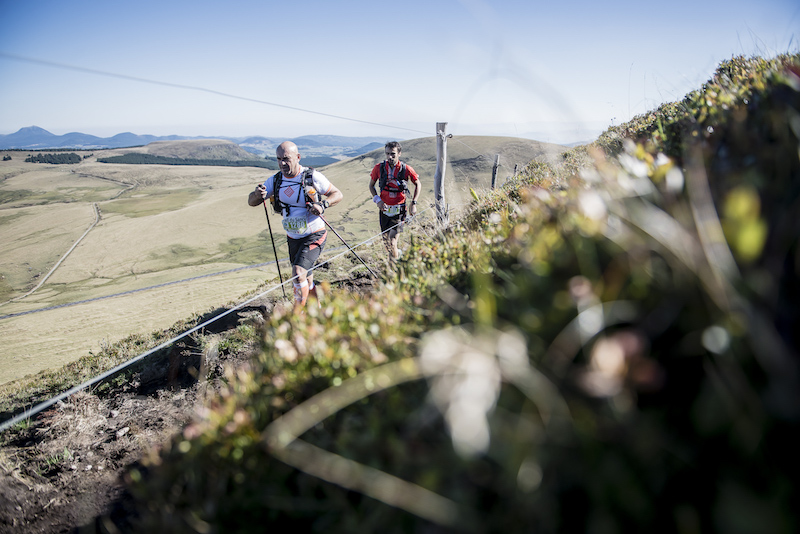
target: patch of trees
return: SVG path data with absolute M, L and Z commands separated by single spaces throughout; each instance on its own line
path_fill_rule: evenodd
M 130 153 L 119 156 L 112 156 L 104 158 L 98 158 L 97 161 L 103 163 L 130 164 L 150 164 L 175 165 L 227 166 L 238 167 L 260 167 L 270 169 L 277 170 L 278 166 L 277 162 L 265 160 L 240 160 L 236 161 L 232 160 L 208 159 L 186 158 L 174 158 L 149 154 L 135 153 Z
M 11 156 L 6 154 L 6 155 L 3 156 L 3 161 L 8 161 L 12 160 Z
M 75 153 L 64 153 L 60 154 L 40 153 L 35 155 L 31 155 L 26 158 L 24 162 L 38 163 L 61 164 L 73 164 L 81 162 L 81 157 Z

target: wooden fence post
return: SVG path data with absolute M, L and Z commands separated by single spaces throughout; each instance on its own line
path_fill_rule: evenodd
M 491 187 L 491 189 L 495 189 L 496 182 L 496 178 L 497 170 L 499 166 L 500 155 L 496 154 L 492 172 Z
M 434 189 L 436 212 L 439 225 L 443 227 L 448 225 L 448 208 L 445 201 L 445 194 L 444 183 L 446 164 L 446 140 L 448 136 L 446 133 L 447 122 L 436 123 L 437 162 L 436 169 L 434 176 Z

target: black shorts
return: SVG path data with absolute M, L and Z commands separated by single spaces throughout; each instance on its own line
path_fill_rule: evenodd
M 405 206 L 403 206 L 400 213 L 391 217 L 386 215 L 382 210 L 379 214 L 380 227 L 382 232 L 385 232 L 392 227 L 395 231 L 398 230 L 397 225 L 406 219 L 406 211 Z
M 327 236 L 327 230 L 321 230 L 298 239 L 294 239 L 287 236 L 287 240 L 289 251 L 289 257 L 292 265 L 301 267 L 306 270 L 311 269 L 321 253 L 325 244 Z

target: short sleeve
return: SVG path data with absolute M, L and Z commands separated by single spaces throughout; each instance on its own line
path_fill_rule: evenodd
M 419 180 L 419 176 L 417 172 L 410 165 L 406 165 L 406 173 L 409 178 L 412 182 L 418 182 Z
M 275 175 L 272 175 L 266 179 L 263 184 L 266 190 L 266 192 L 268 196 L 272 196 L 274 193 L 273 188 L 274 190 L 274 181 Z
M 317 191 L 324 195 L 326 195 L 330 192 L 332 184 L 331 183 L 324 174 L 314 169 L 312 177 L 312 180 Z

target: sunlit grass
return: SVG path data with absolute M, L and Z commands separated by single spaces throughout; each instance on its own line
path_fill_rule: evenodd
M 196 189 L 189 189 L 145 190 L 137 189 L 135 193 L 131 196 L 103 203 L 102 208 L 104 212 L 121 214 L 130 217 L 144 217 L 156 215 L 163 212 L 178 210 L 188 205 L 199 197 L 201 191 Z

